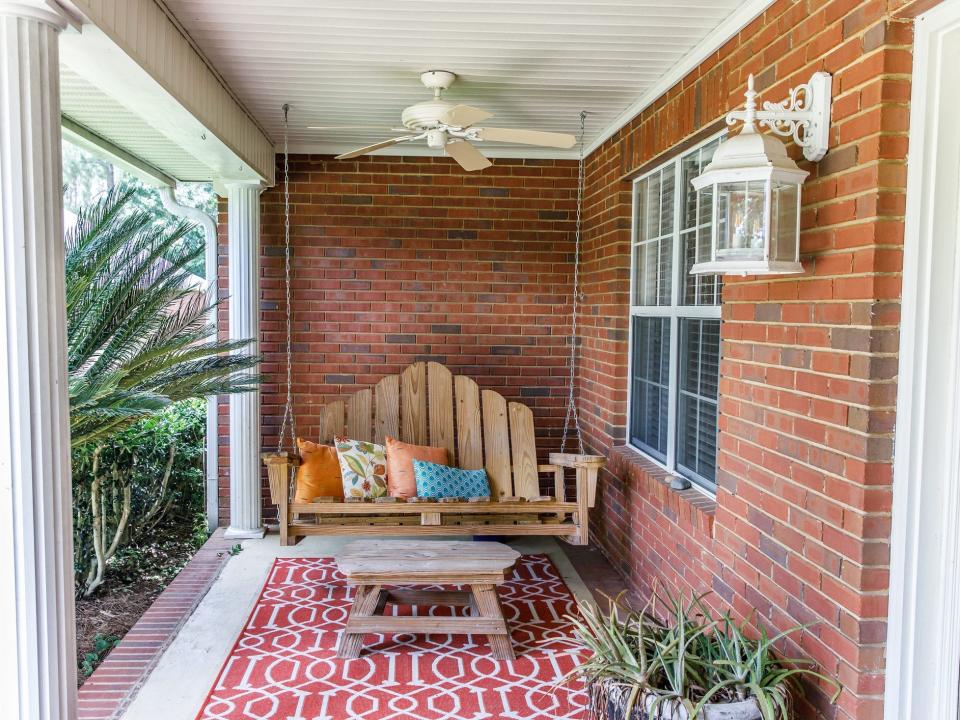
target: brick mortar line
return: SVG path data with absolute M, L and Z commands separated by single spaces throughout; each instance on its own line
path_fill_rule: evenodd
M 843 475 L 839 475 L 796 458 L 784 454 L 774 449 L 764 447 L 749 439 L 734 435 L 733 436 L 738 440 L 789 461 L 817 471 L 824 475 L 858 487 L 862 487 L 878 489 L 891 486 L 889 484 L 873 485 L 851 480 Z M 849 458 L 868 464 L 890 465 L 892 461 L 870 461 L 846 455 L 843 455 L 844 459 Z M 825 449 L 835 454 L 839 454 L 836 450 L 804 439 L 804 442 L 819 449 Z M 739 421 L 751 426 L 770 430 L 767 426 L 757 424 L 737 416 Z M 776 475 L 786 480 L 796 483 L 792 478 Z M 880 515 L 889 513 L 869 512 L 870 516 L 876 514 Z M 784 436 L 790 439 L 798 439 L 791 436 Z M 754 463 L 746 461 L 752 466 L 757 467 Z M 806 489 L 806 485 L 798 484 Z M 875 437 L 890 437 L 879 435 Z M 728 435 L 731 431 L 726 431 Z M 777 434 L 782 436 L 782 432 Z
M 802 554 L 791 549 L 772 536 L 764 535 L 791 554 L 796 555 L 817 569 L 819 573 L 835 580 L 844 587 L 859 596 L 884 597 L 889 595 L 889 589 L 864 590 L 853 587 L 838 574 L 833 573 L 822 567 Z M 889 570 L 890 564 L 866 565 L 858 562 L 832 549 L 816 538 L 791 528 L 805 539 L 811 541 L 818 547 L 826 550 L 838 556 L 842 562 L 851 565 L 861 570 Z M 741 559 L 760 574 L 766 577 L 771 577 L 751 563 L 748 558 L 741 555 L 732 547 L 718 538 L 715 541 Z M 780 564 L 757 548 L 758 552 L 796 579 L 801 585 L 806 586 L 811 584 L 797 576 L 785 566 Z M 754 546 L 737 533 L 734 526 L 725 524 L 718 519 L 715 524 L 729 531 L 732 536 L 737 538 L 745 544 Z M 851 610 L 843 608 L 853 616 L 865 620 L 871 620 L 879 618 L 862 617 L 854 614 Z M 744 504 L 762 512 L 763 510 L 743 499 Z M 815 588 L 819 592 L 823 592 L 818 584 Z M 875 544 L 882 541 L 863 541 Z M 839 601 L 829 598 L 834 602 L 840 607 Z
M 815 567 L 821 575 L 832 578 L 840 585 L 859 597 L 888 597 L 889 590 L 864 590 L 853 587 L 840 576 L 834 574 L 819 566 L 801 553 L 797 553 L 771 537 L 770 539 L 790 553 L 798 556 L 805 562 Z M 846 607 L 839 601 L 832 597 L 822 588 L 822 584 L 814 585 L 798 576 L 786 566 L 769 557 L 757 547 L 758 552 L 798 582 L 803 587 L 809 586 L 826 597 L 839 608 L 857 620 L 868 621 L 879 620 L 884 618 L 863 616 Z M 716 542 L 741 560 L 759 575 L 772 580 L 772 575 L 759 568 L 727 543 L 717 538 Z M 889 565 L 871 566 L 861 565 L 846 557 L 841 556 L 841 562 L 850 564 L 861 569 L 882 570 L 889 569 Z M 797 600 L 800 605 L 811 612 L 815 612 L 800 598 L 785 590 L 784 592 Z M 734 531 L 732 526 L 722 526 L 730 530 L 732 536 L 737 538 L 746 544 L 751 545 Z M 817 545 L 833 552 L 819 541 L 815 541 Z M 829 625 L 834 629 L 841 633 L 839 626 Z M 886 643 L 875 643 L 877 647 Z M 778 608 L 787 613 L 786 608 Z
M 859 509 L 852 505 L 841 503 L 823 492 L 811 488 L 795 480 L 774 473 L 775 477 L 787 481 L 817 497 L 825 499 L 840 508 L 851 511 L 863 518 L 887 518 L 892 517 L 892 513 L 885 511 L 867 511 Z M 819 517 L 808 509 L 798 506 L 781 496 L 779 500 L 789 507 L 800 510 L 811 517 L 859 542 L 868 543 L 885 543 L 889 545 L 889 539 L 860 537 Z M 798 460 L 790 459 L 794 462 L 822 473 L 827 476 L 850 483 L 847 479 Z M 760 490 L 766 492 L 760 484 L 745 477 L 738 477 L 737 481 L 743 481 Z M 889 567 L 889 564 L 875 565 L 864 564 L 849 560 L 861 568 L 878 568 Z M 747 466 L 769 472 L 765 468 L 747 460 L 742 460 Z M 742 501 L 771 517 L 768 512 L 753 505 L 747 500 Z M 794 528 L 790 525 L 790 529 L 806 537 L 812 537 Z M 743 441 L 754 447 L 761 447 L 748 440 Z M 787 457 L 775 451 L 771 453 L 782 457 Z M 814 539 L 817 543 L 826 547 L 821 540 Z M 888 486 L 867 486 L 881 489 Z M 739 497 L 735 492 L 726 491 L 733 495 Z M 718 509 L 722 505 L 718 503 Z
M 775 475 L 781 479 L 788 480 L 816 497 L 830 501 L 835 506 L 852 512 L 862 518 L 892 518 L 892 512 L 865 511 L 848 504 L 838 502 L 833 498 L 823 492 L 812 489 L 805 485 L 781 476 Z M 889 537 L 886 541 L 881 538 L 863 538 L 850 533 L 842 527 L 825 520 L 809 509 L 799 506 L 783 497 L 778 497 L 786 506 L 800 511 L 821 523 L 864 543 L 884 543 L 889 544 Z M 889 563 L 881 564 L 866 564 L 844 557 L 844 560 L 862 569 L 876 569 L 889 568 Z M 759 511 L 764 515 L 781 522 L 776 516 L 772 515 L 766 510 L 757 506 L 733 492 L 727 491 L 731 495 L 740 498 L 743 503 Z M 813 540 L 820 545 L 826 547 L 822 539 L 818 539 L 784 522 L 791 531 Z M 747 478 L 737 478 L 738 482 L 743 481 L 761 491 L 766 492 L 765 488 L 760 484 Z M 752 462 L 744 460 L 747 466 L 764 469 Z M 779 543 L 774 537 L 768 536 L 772 539 Z M 718 510 L 721 505 L 718 501 Z
M 862 298 L 838 298 L 824 299 L 806 298 L 740 299 L 725 299 L 720 307 L 721 311 L 726 306 L 768 306 L 772 305 L 795 306 L 806 305 L 814 307 L 844 305 L 885 305 L 898 306 L 902 304 L 900 298 L 860 297 Z M 846 329 L 868 329 L 899 328 L 899 322 L 883 325 L 877 325 L 870 323 L 818 321 L 802 322 L 795 322 L 780 320 L 767 320 L 723 318 L 726 322 L 746 324 L 758 324 L 782 326 L 810 326 Z M 821 276 L 809 276 L 814 280 L 829 280 L 868 277 L 899 277 L 903 274 L 898 272 Z M 792 280 L 771 280 L 769 284 L 780 282 L 798 282 L 797 277 Z M 711 306 L 680 306 L 681 310 L 686 308 L 707 307 Z M 741 286 L 753 286 L 753 283 L 737 283 Z M 669 306 L 633 306 L 637 307 L 671 307 Z
M 810 419 L 811 421 L 829 428 L 843 430 L 859 438 L 866 439 L 879 439 L 890 438 L 894 437 L 894 432 L 876 432 L 872 433 L 854 429 L 827 421 L 814 419 L 804 415 L 798 415 L 792 411 L 782 409 L 778 407 L 772 408 L 745 400 L 737 396 L 726 396 L 739 403 L 744 403 L 751 406 L 769 409 L 793 418 Z M 784 435 L 782 431 L 775 430 L 764 425 L 758 425 L 737 415 L 736 419 L 751 426 L 760 427 L 787 438 L 798 440 L 821 449 L 825 449 L 844 456 L 867 463 L 885 463 L 889 461 L 873 461 L 840 452 L 830 447 L 821 444 L 807 438 L 800 438 L 793 435 Z M 884 406 L 876 408 L 866 408 L 862 406 L 846 403 L 841 403 L 848 407 L 863 409 L 867 412 L 874 410 L 882 411 L 893 410 L 896 406 Z M 750 381 L 750 385 L 757 386 L 770 387 L 770 385 Z M 796 393 L 802 397 L 812 397 L 806 394 Z M 828 396 L 812 396 L 821 399 L 830 397 Z
M 864 648 L 872 648 L 883 647 L 887 643 L 862 643 L 841 630 L 839 623 L 826 618 L 819 612 L 810 608 L 809 604 L 791 592 L 784 589 L 785 594 L 796 601 L 798 605 L 817 617 L 824 626 L 832 630 L 855 646 L 858 653 Z M 839 610 L 858 622 L 869 622 L 882 620 L 881 618 L 863 617 L 842 606 L 818 587 L 815 590 L 837 606 Z M 748 560 L 724 543 L 718 540 L 718 544 L 725 548 L 742 560 L 759 575 L 772 580 L 772 576 L 759 570 Z M 720 572 L 713 573 L 719 580 L 732 589 L 733 593 L 749 604 L 749 600 L 741 593 L 729 585 Z M 869 670 L 866 666 L 859 667 L 834 652 L 835 659 L 858 671 Z M 798 578 L 783 566 L 776 564 L 803 587 L 808 587 L 810 583 Z M 777 608 L 785 615 L 794 620 L 798 620 L 785 608 Z M 826 644 L 817 634 L 812 634 L 820 642 Z M 797 648 L 801 647 L 799 642 L 793 641 Z M 743 581 L 739 574 L 734 573 L 735 577 Z
M 803 441 L 815 446 L 827 449 L 835 453 L 839 452 L 832 448 L 818 445 L 813 441 L 805 438 L 798 438 L 792 435 L 784 435 L 783 431 L 773 429 L 768 426 L 755 423 L 740 416 L 722 415 L 722 417 L 736 417 L 736 420 L 750 426 L 767 430 L 779 436 Z M 841 426 L 825 421 L 815 420 L 814 422 L 829 428 L 844 430 L 861 438 L 871 439 L 876 438 L 882 439 L 892 437 L 894 433 L 867 433 L 855 430 L 845 426 Z M 779 408 L 768 408 L 778 413 L 793 418 L 809 419 L 809 416 L 799 415 L 791 411 L 783 410 Z M 861 460 L 866 463 L 881 462 L 886 461 L 869 461 L 849 455 L 843 455 L 856 460 Z M 766 407 L 750 402 L 744 404 L 756 407 Z M 846 480 L 847 479 L 828 472 L 826 474 Z M 737 435 L 733 435 L 739 439 L 748 440 Z M 803 462 L 794 459 L 795 462 Z
M 809 392 L 759 381 L 721 376 L 721 378 L 745 384 L 752 387 L 772 388 L 785 391 L 801 397 L 820 399 L 832 399 L 829 395 L 817 395 Z M 896 385 L 896 378 L 874 381 L 853 379 L 848 376 L 835 376 L 809 371 L 805 371 L 818 377 L 827 377 L 831 379 L 840 379 L 847 382 L 854 382 L 877 386 Z M 896 404 L 875 406 L 833 399 L 835 401 L 843 405 L 868 412 L 877 410 L 881 411 L 895 409 Z M 846 428 L 852 432 L 864 437 L 889 437 L 894 433 L 872 433 Z M 766 367 L 785 370 L 785 366 L 775 365 L 754 364 L 746 361 L 730 360 L 741 364 L 746 364 L 756 367 Z M 739 402 L 749 402 L 738 396 L 727 396 Z M 828 425 L 828 421 L 817 421 Z M 835 426 L 843 428 L 846 426 Z
M 765 367 L 802 372 L 830 379 L 837 379 L 852 382 L 877 385 L 896 383 L 896 378 L 865 379 L 826 371 L 817 371 L 810 368 L 797 368 L 793 366 L 778 364 L 740 358 L 725 358 L 721 356 L 721 360 L 753 367 Z M 826 352 L 854 357 L 897 358 L 899 353 L 873 353 L 866 351 L 857 351 L 829 348 L 818 349 L 794 344 L 789 345 L 764 342 L 752 342 L 744 340 L 725 340 L 721 341 L 740 345 L 761 346 L 767 348 L 776 348 L 792 350 L 805 350 L 813 352 Z M 774 385 L 773 387 L 784 389 L 806 396 L 817 397 L 825 397 L 800 390 Z M 726 379 L 754 383 L 757 381 L 748 380 L 726 376 Z M 852 402 L 838 401 L 851 406 L 872 408 Z

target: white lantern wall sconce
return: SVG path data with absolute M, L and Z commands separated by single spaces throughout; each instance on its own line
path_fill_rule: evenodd
M 711 259 L 695 264 L 689 272 L 694 275 L 707 274 L 759 275 L 803 273 L 799 257 L 799 240 L 801 187 L 809 173 L 801 169 L 787 154 L 784 144 L 778 137 L 791 137 L 802 148 L 805 159 L 815 162 L 823 158 L 828 149 L 833 78 L 827 72 L 815 72 L 809 82 L 791 89 L 788 98 L 780 103 L 764 102 L 762 111 L 757 109 L 753 75 L 749 76 L 744 110 L 730 112 L 726 117 L 727 125 L 744 122 L 740 133 L 720 144 L 711 162 L 692 183 L 696 191 L 712 195 L 712 230 Z M 759 133 L 757 124 L 770 128 L 772 134 Z

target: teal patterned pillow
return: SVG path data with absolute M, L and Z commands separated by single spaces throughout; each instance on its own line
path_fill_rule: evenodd
M 465 498 L 490 496 L 490 487 L 486 471 L 482 469 L 476 470 L 465 470 L 457 468 L 419 460 L 413 460 L 417 494 L 420 497 L 448 498 L 453 497 L 460 497 Z

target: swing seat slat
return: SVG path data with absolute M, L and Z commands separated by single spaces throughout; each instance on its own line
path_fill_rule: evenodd
M 278 507 L 281 543 L 288 546 L 308 535 L 554 535 L 578 545 L 587 544 L 589 536 L 589 508 L 593 506 L 597 475 L 606 460 L 601 456 L 552 453 L 547 464 L 538 464 L 532 411 L 522 403 L 510 402 L 494 390 L 480 388 L 472 378 L 453 374 L 443 364 L 418 362 L 407 367 L 400 375 L 385 377 L 374 386 L 323 406 L 320 413 L 320 442 L 330 443 L 337 434 L 384 444 L 386 436 L 399 437 L 403 442 L 447 448 L 451 464 L 464 469 L 485 469 L 491 485 L 491 498 L 452 502 L 343 502 L 320 498 L 308 503 L 292 503 L 294 475 L 300 459 L 293 453 L 272 453 L 262 456 L 268 470 L 272 500 Z M 572 498 L 568 499 L 566 470 L 574 475 Z M 550 494 L 543 493 L 541 483 L 545 474 L 550 478 L 543 481 Z

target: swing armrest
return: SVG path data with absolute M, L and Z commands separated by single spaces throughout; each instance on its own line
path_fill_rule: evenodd
M 285 452 L 280 452 L 262 453 L 261 458 L 265 465 L 284 464 L 296 468 L 301 464 L 301 458 L 297 453 L 283 451 Z
M 298 454 L 290 452 L 280 452 L 278 453 L 262 453 L 261 458 L 267 468 L 272 503 L 282 507 L 290 500 L 291 469 L 296 469 L 302 463 Z
M 550 464 L 563 467 L 576 468 L 589 468 L 600 469 L 605 465 L 606 461 L 605 457 L 601 455 L 589 455 L 583 454 L 561 453 L 554 452 L 549 454 L 549 460 Z
M 563 468 L 574 468 L 577 472 L 577 502 L 585 504 L 588 509 L 595 506 L 597 478 L 599 470 L 606 464 L 605 456 L 564 453 L 550 453 L 549 460 L 551 464 Z

